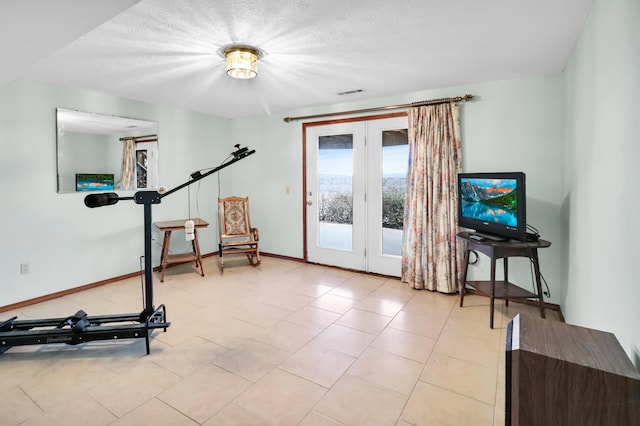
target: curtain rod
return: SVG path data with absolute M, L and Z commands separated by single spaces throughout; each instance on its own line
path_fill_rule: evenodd
M 135 140 L 140 139 L 149 138 L 153 137 L 157 138 L 157 134 L 149 134 L 151 135 L 135 136 L 131 136 L 119 138 L 120 141 L 131 139 Z
M 474 95 L 466 94 L 467 95 L 451 98 L 444 98 L 421 101 L 411 103 L 394 105 L 347 111 L 320 114 L 304 116 L 290 117 L 286 117 L 282 120 L 286 122 L 307 119 L 325 117 L 368 112 L 382 111 L 430 105 L 454 102 L 466 102 L 474 100 L 475 96 Z

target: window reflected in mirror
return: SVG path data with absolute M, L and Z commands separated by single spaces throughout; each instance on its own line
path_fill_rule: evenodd
M 157 189 L 159 180 L 158 169 L 158 127 L 156 122 L 145 120 L 92 113 L 58 108 L 56 112 L 57 134 L 57 192 L 62 193 L 81 191 L 120 190 L 134 190 Z

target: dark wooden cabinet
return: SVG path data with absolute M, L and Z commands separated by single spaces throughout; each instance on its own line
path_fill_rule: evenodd
M 509 324 L 507 334 L 506 363 L 506 425 L 581 425 L 640 425 L 640 375 L 613 334 L 554 321 L 544 320 L 528 315 L 519 314 Z

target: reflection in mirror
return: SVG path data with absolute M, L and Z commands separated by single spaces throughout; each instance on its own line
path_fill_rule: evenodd
M 57 125 L 57 189 L 59 193 L 82 191 L 155 189 L 158 187 L 158 169 L 157 122 L 98 114 L 58 108 L 56 113 Z

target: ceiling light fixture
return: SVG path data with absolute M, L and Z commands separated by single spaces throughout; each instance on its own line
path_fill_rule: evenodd
M 257 76 L 257 68 L 258 60 L 262 55 L 259 49 L 247 46 L 239 46 L 237 45 L 224 48 L 223 53 L 226 60 L 226 71 L 229 76 L 240 79 L 249 79 Z

